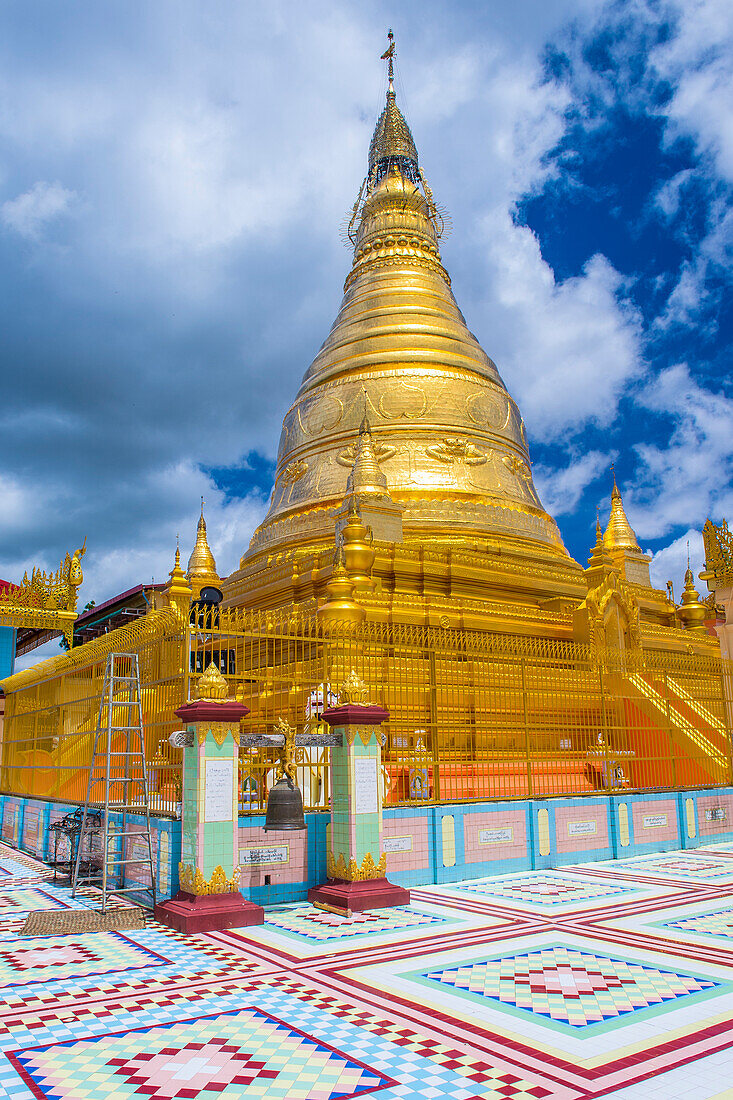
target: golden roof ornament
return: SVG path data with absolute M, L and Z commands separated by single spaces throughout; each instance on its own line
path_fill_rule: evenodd
M 605 548 L 611 551 L 620 550 L 636 553 L 641 553 L 636 536 L 629 522 L 624 509 L 621 495 L 616 483 L 615 469 L 613 475 L 613 486 L 611 498 L 611 511 L 609 521 L 603 537 Z
M 229 688 L 226 680 L 214 662 L 212 661 L 202 675 L 198 679 L 196 687 L 196 693 L 194 701 L 206 701 L 216 703 L 227 703 Z
M 187 577 L 192 589 L 194 597 L 197 598 L 202 588 L 207 586 L 220 587 L 221 581 L 217 572 L 215 559 L 208 543 L 206 523 L 204 517 L 204 499 L 202 495 L 201 502 L 201 512 L 197 527 L 197 532 L 195 545 L 188 562 Z
M 718 589 L 733 586 L 733 536 L 729 530 L 727 521 L 723 520 L 720 525 L 715 525 L 708 517 L 703 528 L 703 538 L 705 553 L 705 569 L 700 575 L 700 579 L 706 580 L 709 591 L 714 592 Z

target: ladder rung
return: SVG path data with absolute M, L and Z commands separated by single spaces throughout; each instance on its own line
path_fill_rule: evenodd
M 128 892 L 133 892 L 137 893 L 144 892 L 148 892 L 152 893 L 152 887 L 141 884 L 136 886 L 116 888 L 111 887 L 108 892 L 113 895 Z
M 141 837 L 150 837 L 150 831 L 130 832 L 124 831 L 126 832 L 120 832 L 110 833 L 107 839 L 108 844 L 110 840 L 126 839 Z
M 107 860 L 107 866 L 119 866 L 135 864 L 144 864 L 149 865 L 152 861 L 149 859 L 129 859 L 125 860 Z

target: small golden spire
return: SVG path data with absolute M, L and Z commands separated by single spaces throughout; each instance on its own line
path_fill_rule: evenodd
M 198 521 L 195 545 L 188 562 L 187 576 L 195 598 L 198 598 L 202 588 L 208 586 L 219 588 L 222 584 L 217 572 L 216 563 L 208 543 L 206 523 L 204 516 L 204 499 L 202 495 L 200 517 Z
M 629 522 L 624 509 L 621 495 L 616 482 L 614 465 L 612 466 L 613 478 L 613 487 L 611 497 L 611 510 L 608 524 L 602 540 L 608 551 L 621 550 L 636 553 L 641 553 L 636 536 Z
M 327 601 L 318 608 L 317 617 L 319 622 L 330 625 L 342 622 L 358 624 L 364 621 L 366 613 L 363 607 L 354 600 L 353 596 L 355 584 L 349 575 L 346 568 L 343 544 L 339 542 L 336 547 L 332 575 L 326 586 L 328 597 Z
M 353 495 L 388 496 L 388 491 L 387 479 L 380 469 L 375 455 L 371 431 L 365 409 L 355 448 L 353 467 L 347 480 L 346 495 Z
M 687 545 L 688 553 L 688 563 L 685 575 L 685 583 L 678 611 L 679 616 L 685 628 L 694 632 L 705 633 L 704 619 L 707 613 L 705 606 L 701 601 L 699 594 L 695 587 L 693 573 L 690 567 L 689 550 L 689 540 Z
M 169 579 L 164 590 L 170 605 L 174 607 L 182 614 L 187 614 L 190 603 L 192 592 L 187 580 L 186 574 L 182 571 L 180 560 L 180 550 L 177 537 L 177 544 L 174 562 L 174 566 L 169 575 Z

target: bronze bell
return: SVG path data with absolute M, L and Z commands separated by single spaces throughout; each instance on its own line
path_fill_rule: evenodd
M 301 791 L 286 777 L 282 777 L 268 793 L 265 826 L 265 831 L 274 830 L 284 831 L 306 829 Z

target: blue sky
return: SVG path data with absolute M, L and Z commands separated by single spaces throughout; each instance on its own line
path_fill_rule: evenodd
M 522 1 L 457 5 L 429 0 L 383 3 L 112 0 L 104 4 L 7 1 L 0 11 L 0 259 L 3 389 L 0 471 L 5 520 L 0 531 L 0 576 L 13 579 L 34 562 L 50 567 L 88 535 L 84 597 L 98 601 L 135 582 L 166 577 L 179 531 L 184 554 L 193 540 L 199 496 L 206 496 L 211 541 L 223 572 L 233 570 L 267 504 L 282 417 L 333 320 L 350 260 L 338 233 L 364 174 L 368 141 L 385 92 L 381 54 L 387 25 L 397 32 L 400 98 L 435 196 L 451 212 L 454 229 L 442 247 L 459 305 L 518 401 L 527 423 L 537 485 L 573 556 L 585 562 L 598 506 L 607 513 L 612 461 L 642 547 L 654 551 L 653 577 L 681 586 L 687 539 L 699 567 L 704 518 L 733 517 L 730 269 L 733 160 L 733 7 L 728 0 Z

